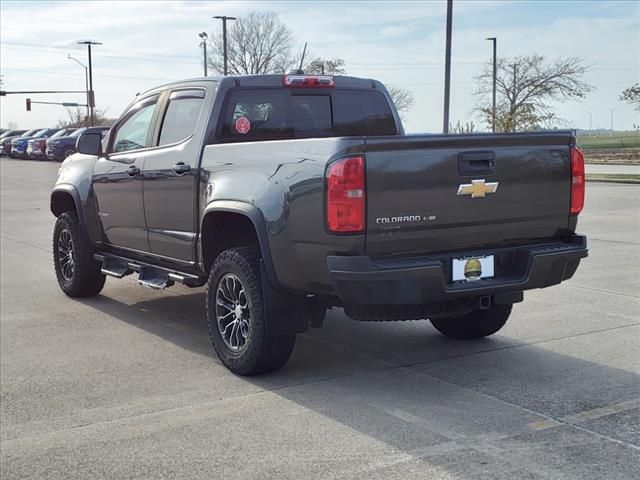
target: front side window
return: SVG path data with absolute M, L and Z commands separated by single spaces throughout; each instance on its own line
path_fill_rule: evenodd
M 130 111 L 125 119 L 117 128 L 114 139 L 112 151 L 115 153 L 146 148 L 148 134 L 151 127 L 153 116 L 157 103 L 157 96 L 156 98 L 143 100 L 136 104 Z
M 204 91 L 200 89 L 194 90 L 182 90 L 173 92 L 170 96 L 169 101 L 162 124 L 159 145 L 166 145 L 179 142 L 187 138 L 194 133 L 201 111 L 204 99 Z

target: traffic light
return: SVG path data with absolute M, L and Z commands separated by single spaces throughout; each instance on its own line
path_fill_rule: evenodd
M 26 111 L 31 111 L 31 100 L 30 98 L 26 98 Z

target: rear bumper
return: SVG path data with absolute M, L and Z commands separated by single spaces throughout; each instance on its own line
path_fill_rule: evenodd
M 478 251 L 471 251 L 415 258 L 374 260 L 366 256 L 327 256 L 328 269 L 334 289 L 345 305 L 418 305 L 513 292 L 545 287 L 557 284 L 572 277 L 579 265 L 581 259 L 588 256 L 586 236 L 574 235 L 569 243 L 560 242 Z M 495 255 L 495 277 L 472 282 L 451 282 L 451 259 L 476 255 Z

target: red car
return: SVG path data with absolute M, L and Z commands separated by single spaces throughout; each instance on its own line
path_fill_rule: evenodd
M 28 141 L 26 156 L 30 159 L 46 160 L 46 142 L 50 139 L 56 138 L 68 135 L 77 129 L 75 128 L 63 128 L 49 136 L 45 136 L 34 138 Z

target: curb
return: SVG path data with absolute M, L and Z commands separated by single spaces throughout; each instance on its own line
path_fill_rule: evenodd
M 640 179 L 617 179 L 595 178 L 591 178 L 587 177 L 586 180 L 587 182 L 602 183 L 616 183 L 621 184 L 640 185 Z

